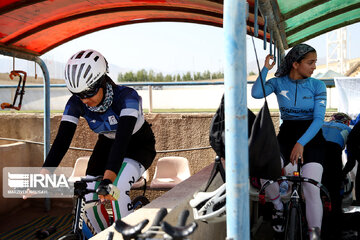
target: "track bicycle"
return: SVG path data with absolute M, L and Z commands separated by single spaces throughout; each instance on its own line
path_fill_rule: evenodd
M 184 210 L 179 216 L 177 226 L 173 226 L 166 221 L 162 221 L 167 214 L 166 208 L 161 208 L 157 213 L 153 222 L 153 223 L 148 230 L 142 233 L 142 231 L 149 222 L 150 220 L 146 219 L 133 226 L 128 224 L 124 222 L 120 219 L 116 221 L 115 226 L 115 230 L 122 234 L 124 240 L 132 240 L 130 239 L 139 240 L 188 240 L 188 236 L 194 232 L 198 226 L 196 222 L 193 222 L 185 226 L 187 219 L 189 215 L 189 210 Z M 162 236 L 159 239 L 154 237 L 158 235 Z M 111 236 L 108 240 L 112 240 Z
M 87 183 L 95 182 L 102 180 L 103 176 L 97 176 L 95 177 L 89 176 L 82 178 L 74 183 L 74 196 L 75 200 L 74 211 L 74 217 L 72 225 L 71 233 L 59 238 L 59 240 L 84 240 L 88 239 L 87 235 L 95 235 L 96 233 L 94 229 L 92 229 L 91 224 L 86 224 L 88 221 L 85 212 L 88 209 L 102 203 L 98 200 L 93 200 L 85 201 L 85 195 L 91 193 L 96 193 L 96 189 L 91 189 L 87 188 Z M 148 200 L 145 196 L 140 195 L 132 200 L 132 205 L 138 208 L 145 205 L 150 202 Z M 118 190 L 115 185 L 114 187 L 108 190 L 109 194 L 113 196 L 116 200 L 118 197 Z
M 303 196 L 301 187 L 303 182 L 309 183 L 319 188 L 322 192 L 324 197 L 324 205 L 325 209 L 331 211 L 331 202 L 329 193 L 325 186 L 313 179 L 309 178 L 302 177 L 300 172 L 301 166 L 301 159 L 298 159 L 297 170 L 293 172 L 293 176 L 282 176 L 275 180 L 268 180 L 262 187 L 259 192 L 259 199 L 261 203 L 265 203 L 265 189 L 270 185 L 275 182 L 288 181 L 292 182 L 292 187 L 291 191 L 290 198 L 285 209 L 286 223 L 285 222 L 284 239 L 287 240 L 297 240 L 308 239 L 307 235 L 308 233 L 307 225 L 306 221 L 306 217 L 304 213 L 305 204 Z M 319 240 L 321 236 L 317 236 Z

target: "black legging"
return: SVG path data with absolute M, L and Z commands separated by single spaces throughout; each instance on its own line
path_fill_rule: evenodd
M 338 222 L 342 222 L 342 197 L 340 194 L 342 179 L 342 149 L 340 145 L 336 143 L 332 142 L 325 142 L 325 157 L 323 163 L 323 167 L 324 169 L 322 178 L 322 182 L 328 190 L 331 198 L 332 211 L 328 213 L 324 212 L 323 227 L 322 226 L 323 233 L 323 239 L 341 239 L 341 226 Z
M 355 125 L 349 133 L 347 141 L 348 161 L 345 166 L 343 170 L 343 175 L 344 175 L 351 171 L 355 165 L 356 161 L 358 161 L 358 165 L 356 177 L 355 182 L 355 193 L 356 199 L 359 203 L 360 201 L 360 165 L 359 167 L 360 159 L 360 122 L 359 122 L 355 124 Z

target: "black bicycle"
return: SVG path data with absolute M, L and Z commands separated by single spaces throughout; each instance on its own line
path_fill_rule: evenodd
M 96 233 L 94 229 L 92 228 L 90 223 L 87 219 L 85 212 L 88 209 L 102 203 L 98 200 L 94 200 L 86 201 L 85 195 L 91 193 L 96 193 L 95 189 L 87 189 L 87 183 L 94 182 L 102 180 L 103 176 L 99 176 L 93 177 L 88 176 L 74 183 L 74 196 L 75 200 L 74 211 L 74 217 L 71 232 L 64 236 L 59 238 L 58 240 L 83 240 L 89 239 L 85 236 L 84 232 L 90 232 L 91 235 L 95 235 Z M 132 200 L 132 205 L 139 208 L 149 203 L 148 199 L 144 196 L 140 195 Z M 116 191 L 118 190 L 114 185 L 114 188 L 108 191 L 116 200 L 118 194 Z
M 288 181 L 292 182 L 292 188 L 289 201 L 285 210 L 286 216 L 286 223 L 284 233 L 284 240 L 297 240 L 308 239 L 307 235 L 308 233 L 306 218 L 304 211 L 305 207 L 305 203 L 303 198 L 301 184 L 305 182 L 312 184 L 317 187 L 322 191 L 323 195 L 323 203 L 325 208 L 331 211 L 331 202 L 329 193 L 325 186 L 315 180 L 308 178 L 302 177 L 300 173 L 301 165 L 301 161 L 299 158 L 297 166 L 297 171 L 293 171 L 293 176 L 282 176 L 275 180 L 268 180 L 262 187 L 259 192 L 259 198 L 261 203 L 265 203 L 265 189 L 271 184 L 275 182 Z
M 139 240 L 187 240 L 189 235 L 190 235 L 195 231 L 198 225 L 195 221 L 185 226 L 187 219 L 189 215 L 189 211 L 185 210 L 181 213 L 179 217 L 177 226 L 173 226 L 166 221 L 162 221 L 167 214 L 166 208 L 161 208 L 158 212 L 150 228 L 142 234 L 142 231 L 149 222 L 150 220 L 146 219 L 133 226 L 126 223 L 121 220 L 117 220 L 115 224 L 115 230 L 122 234 L 124 240 L 132 240 L 130 239 Z M 161 237 L 155 238 L 158 234 Z M 112 240 L 111 236 L 108 240 Z

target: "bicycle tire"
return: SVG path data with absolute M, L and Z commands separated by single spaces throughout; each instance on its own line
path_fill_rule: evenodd
M 301 239 L 301 235 L 300 230 L 301 226 L 299 225 L 300 223 L 300 217 L 298 211 L 299 210 L 295 207 L 291 207 L 290 212 L 288 216 L 288 224 L 285 230 L 285 240 L 297 240 Z
M 140 208 L 150 203 L 148 199 L 144 196 L 140 195 L 141 196 L 138 196 L 132 200 L 133 209 L 135 210 Z

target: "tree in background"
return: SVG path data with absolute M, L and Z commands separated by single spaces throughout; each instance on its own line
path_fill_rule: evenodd
M 141 70 L 136 73 L 136 81 L 139 82 L 146 82 L 148 78 L 148 75 L 146 70 L 144 69 Z
M 202 73 L 198 72 L 193 74 L 189 71 L 182 75 L 178 74 L 170 75 L 172 74 L 166 74 L 164 77 L 163 73 L 156 73 L 150 69 L 148 73 L 145 69 L 141 69 L 135 73 L 131 71 L 124 73 L 118 73 L 118 82 L 167 82 L 186 81 L 190 81 L 218 79 L 224 79 L 224 73 L 220 72 L 212 73 L 208 70 Z

